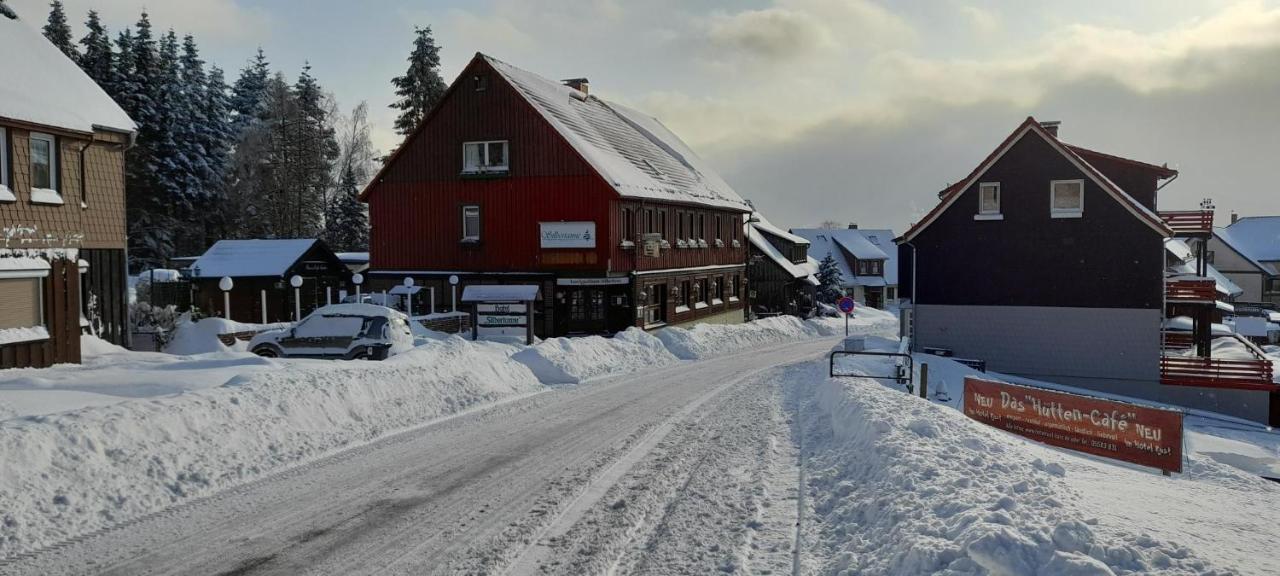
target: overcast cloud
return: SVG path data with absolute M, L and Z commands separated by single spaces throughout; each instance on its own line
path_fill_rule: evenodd
M 1068 142 L 1179 168 L 1182 176 L 1161 193 L 1162 208 L 1194 207 L 1203 196 L 1216 199 L 1222 222 L 1231 209 L 1245 214 L 1280 213 L 1280 197 L 1270 173 L 1280 142 L 1280 7 L 1275 2 L 1202 0 L 1082 1 L 1041 6 L 1010 0 L 872 2 L 868 0 L 647 1 L 597 0 L 390 1 L 169 0 L 147 4 L 157 25 L 197 33 L 209 56 L 234 74 L 258 45 L 263 45 L 275 65 L 293 76 L 305 60 L 347 108 L 366 99 L 374 112 L 378 145 L 393 147 L 390 77 L 402 72 L 414 25 L 432 25 L 443 48 L 446 76 L 451 80 L 478 50 L 552 78 L 589 76 L 593 93 L 634 105 L 659 117 L 720 169 L 725 178 L 780 225 L 799 228 L 828 219 L 899 229 L 934 205 L 936 191 L 964 175 L 1027 115 L 1063 121 L 1061 136 Z M 87 7 L 97 5 L 114 31 L 136 19 L 142 0 L 66 0 L 71 19 L 80 22 Z M 45 0 L 8 0 L 29 20 L 44 17 Z

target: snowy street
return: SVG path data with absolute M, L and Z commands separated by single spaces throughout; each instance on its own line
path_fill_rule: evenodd
M 271 476 L 1 565 L 3 573 L 32 574 L 101 572 L 110 574 L 493 573 L 509 568 L 510 573 L 709 573 L 716 568 L 781 573 L 791 570 L 796 518 L 797 462 L 778 376 L 787 364 L 816 360 L 832 347 L 832 338 L 789 343 L 528 396 L 469 412 Z

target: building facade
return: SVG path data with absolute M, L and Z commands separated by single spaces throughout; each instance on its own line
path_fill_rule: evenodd
M 1206 236 L 1212 222 L 1212 213 L 1155 213 L 1158 183 L 1177 175 L 1170 169 L 1071 146 L 1058 139 L 1056 122 L 1042 125 L 1030 117 L 966 177 L 941 193 L 941 203 L 898 239 L 901 295 L 910 302 L 904 314 L 914 349 L 946 348 L 957 356 L 984 360 L 993 371 L 1223 412 L 1265 422 L 1272 418 L 1270 365 L 1263 360 L 1250 363 L 1248 377 L 1220 381 L 1223 360 L 1208 357 L 1209 327 L 1217 301 L 1212 279 L 1202 272 L 1166 279 L 1166 239 L 1176 235 Z M 1167 304 L 1176 301 L 1197 309 L 1191 328 L 1193 349 L 1172 351 L 1162 329 Z
M 896 306 L 898 298 L 897 248 L 893 243 L 896 234 L 890 229 L 860 229 L 857 224 L 850 224 L 847 228 L 793 229 L 793 233 L 810 241 L 812 257 L 820 260 L 830 253 L 841 273 L 843 291 L 860 305 L 879 309 Z
M 748 279 L 750 288 L 748 299 L 753 314 L 758 317 L 783 314 L 806 317 L 816 312 L 815 289 L 818 284 L 816 277 L 818 262 L 808 255 L 809 241 L 775 226 L 756 212 L 743 230 L 749 241 L 749 255 Z
M 1245 291 L 1238 299 L 1243 302 L 1262 304 L 1274 310 L 1280 310 L 1280 216 L 1236 218 L 1233 214 L 1233 221 L 1229 226 L 1215 229 L 1209 244 L 1210 260 L 1213 265 Z
M 695 322 L 739 322 L 743 319 L 746 249 L 742 225 L 749 207 L 713 170 L 655 118 L 591 95 L 584 79 L 566 83 L 551 81 L 478 53 L 435 107 L 384 166 L 360 197 L 369 204 L 371 225 L 369 279 L 371 289 L 398 284 L 409 276 L 426 296 L 415 300 L 415 313 L 453 311 L 463 287 L 473 284 L 537 284 L 540 288 L 534 315 L 537 336 L 615 332 L 633 325 L 646 328 Z
M 22 55 L 0 63 L 0 77 L 18 92 L 0 100 L 0 367 L 39 367 L 80 360 L 80 333 L 89 330 L 112 342 L 125 345 L 128 336 L 125 249 L 126 241 L 124 155 L 131 143 L 136 126 L 102 89 L 28 23 L 0 14 L 0 53 Z

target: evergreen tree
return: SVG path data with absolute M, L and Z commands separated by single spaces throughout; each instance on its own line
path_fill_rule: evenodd
M 46 23 L 42 30 L 46 38 L 73 61 L 79 61 L 79 55 L 75 47 L 71 30 L 68 24 L 62 2 L 57 0 L 50 3 L 51 9 Z
M 319 233 L 322 229 L 326 198 L 332 185 L 333 165 L 340 152 L 328 110 L 324 104 L 324 95 L 317 81 L 310 73 L 311 67 L 306 64 L 293 88 L 298 118 L 294 124 L 296 156 L 291 171 L 297 186 L 296 213 L 292 222 L 295 237 L 308 237 Z
M 392 79 L 398 99 L 390 107 L 401 111 L 395 123 L 395 130 L 401 135 L 407 135 L 412 132 L 425 116 L 442 98 L 447 88 L 447 85 L 439 73 L 440 63 L 439 49 L 436 45 L 430 27 L 415 29 L 416 36 L 413 50 L 408 58 L 409 66 L 405 74 Z
M 815 291 L 818 301 L 832 306 L 843 294 L 843 280 L 842 275 L 832 254 L 829 251 L 820 263 L 816 277 L 820 284 Z
M 240 132 L 253 122 L 261 118 L 265 111 L 270 73 L 269 65 L 261 48 L 259 48 L 254 59 L 242 70 L 232 89 L 232 95 L 229 103 L 235 118 L 235 132 Z
M 355 166 L 348 165 L 342 172 L 336 195 L 328 207 L 325 220 L 325 241 L 334 251 L 366 251 L 368 242 L 368 220 L 364 205 L 358 200 L 359 188 Z
M 95 11 L 90 10 L 85 24 L 88 31 L 84 37 L 78 42 L 85 48 L 79 60 L 80 67 L 100 86 L 110 94 L 113 81 L 113 58 L 110 39 L 107 30 L 100 20 L 99 14 Z

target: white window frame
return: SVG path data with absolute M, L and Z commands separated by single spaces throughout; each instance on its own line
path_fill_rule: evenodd
M 0 201 L 17 201 L 12 186 L 9 181 L 10 176 L 9 161 L 9 133 L 6 127 L 0 126 Z
M 1001 200 L 1002 200 L 1001 185 L 999 182 L 981 182 L 978 188 L 978 210 L 974 220 L 1003 220 Z M 995 210 L 984 210 L 983 196 L 985 192 L 994 189 L 995 195 Z
M 1050 196 L 1050 212 L 1051 218 L 1081 218 L 1083 214 L 1084 204 L 1084 194 L 1085 188 L 1083 179 L 1073 179 L 1069 180 L 1051 180 L 1049 188 Z M 1078 208 L 1066 209 L 1057 208 L 1056 203 L 1056 188 L 1058 184 L 1078 184 L 1080 192 L 1080 203 Z
M 62 196 L 59 191 L 58 156 L 57 138 L 50 134 L 31 132 L 29 136 L 28 149 L 28 160 L 30 164 L 31 192 L 31 202 L 43 204 L 63 204 Z M 34 155 L 31 150 L 33 143 L 38 141 L 48 143 L 50 151 L 49 158 L 50 188 L 36 187 L 34 181 Z
M 481 222 L 482 212 L 480 205 L 472 204 L 467 205 L 463 205 L 461 212 L 462 236 L 461 240 L 465 242 L 476 242 L 480 241 L 482 232 Z M 468 212 L 474 210 L 476 223 L 476 229 L 473 234 L 468 234 L 467 226 Z
M 493 172 L 504 172 L 509 171 L 510 160 L 509 153 L 509 141 L 505 140 L 491 140 L 487 141 L 471 141 L 463 143 L 463 173 L 471 174 Z M 489 149 L 491 144 L 501 144 L 503 151 L 503 164 L 499 165 L 489 165 Z M 468 165 L 467 147 L 477 145 L 481 148 L 482 156 L 480 165 L 472 166 Z

